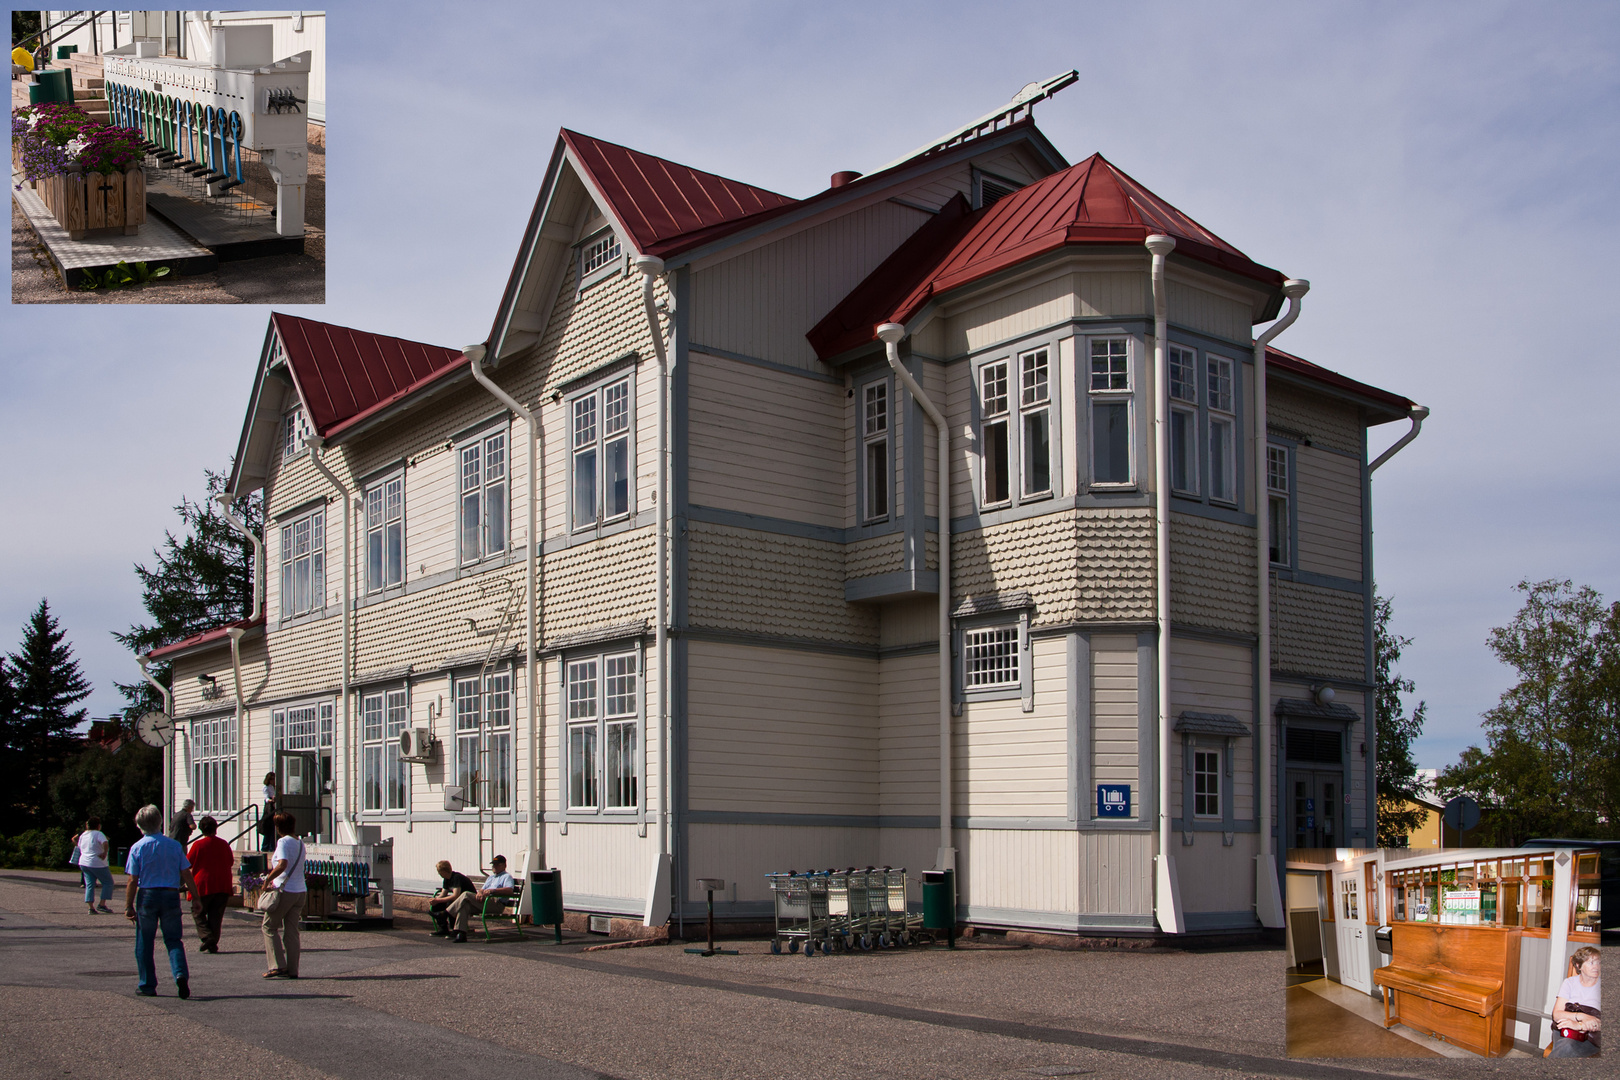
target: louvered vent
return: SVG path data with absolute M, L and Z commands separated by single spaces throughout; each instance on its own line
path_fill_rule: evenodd
M 1286 741 L 1287 759 L 1291 761 L 1333 764 L 1339 764 L 1342 760 L 1342 740 L 1340 732 L 1288 727 Z
M 981 207 L 989 207 L 999 200 L 1013 193 L 1016 188 L 985 178 L 980 179 L 980 191 Z

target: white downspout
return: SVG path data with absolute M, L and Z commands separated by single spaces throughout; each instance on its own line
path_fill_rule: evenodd
M 516 415 L 523 419 L 528 428 L 526 566 L 526 606 L 527 610 L 526 683 L 529 711 L 529 759 L 530 850 L 537 857 L 529 862 L 532 869 L 545 869 L 538 781 L 539 745 L 543 732 L 540 703 L 541 691 L 537 679 L 539 563 L 540 533 L 537 524 L 539 520 L 539 466 L 541 431 L 537 416 L 489 378 L 482 364 L 488 350 L 484 344 L 467 346 L 462 352 L 468 358 L 473 378 Z
M 253 606 L 249 619 L 262 618 L 265 614 L 264 542 L 250 530 L 244 521 L 232 512 L 233 497 L 228 493 L 221 493 L 215 497 L 224 520 L 251 542 L 254 552 Z M 227 631 L 231 638 L 233 673 L 235 682 L 237 707 L 236 712 L 238 747 L 238 758 L 243 761 L 251 761 L 250 725 L 244 722 L 245 704 L 242 693 L 239 642 L 244 632 L 241 628 L 232 628 Z M 249 767 L 238 776 L 246 790 L 251 790 L 248 779 L 252 771 Z
M 1409 431 L 1368 466 L 1369 474 L 1391 459 L 1402 449 L 1419 435 L 1423 421 L 1430 415 L 1429 407 L 1414 405 L 1409 414 L 1412 425 Z
M 885 323 L 877 327 L 877 336 L 884 343 L 888 363 L 935 427 L 938 435 L 938 489 L 937 493 L 939 584 L 938 620 L 939 628 L 939 730 L 940 834 L 936 868 L 955 870 L 953 823 L 951 619 L 950 504 L 950 448 L 949 429 L 946 419 L 900 361 L 897 345 L 907 333 L 901 324 Z
M 659 925 L 669 917 L 657 918 L 662 910 L 657 897 L 670 891 L 668 880 L 673 843 L 672 787 L 671 752 L 670 666 L 668 652 L 668 630 L 671 620 L 669 591 L 669 542 L 672 475 L 669 447 L 670 380 L 674 365 L 670 359 L 659 320 L 654 294 L 656 278 L 664 272 L 664 262 L 659 258 L 645 255 L 634 258 L 634 265 L 643 275 L 643 305 L 659 366 L 657 407 L 658 411 L 655 561 L 655 647 L 658 659 L 659 804 L 658 849 L 651 878 L 644 922 L 648 925 Z
M 338 492 L 343 505 L 344 528 L 342 577 L 342 641 L 341 692 L 343 703 L 343 742 L 344 766 L 341 773 L 344 778 L 344 818 L 352 830 L 354 824 L 353 799 L 355 786 L 351 772 L 353 763 L 351 702 L 350 696 L 352 638 L 351 566 L 352 554 L 353 497 L 348 487 L 343 484 L 324 462 L 325 439 L 312 435 L 307 441 L 311 449 L 311 459 L 316 469 Z
M 1311 286 L 1306 279 L 1287 279 L 1281 289 L 1290 302 L 1286 314 L 1267 329 L 1254 343 L 1255 416 L 1253 422 L 1253 493 L 1257 527 L 1256 564 L 1257 568 L 1258 638 L 1256 658 L 1259 714 L 1256 718 L 1256 737 L 1259 749 L 1260 852 L 1256 857 L 1256 914 L 1263 928 L 1281 928 L 1285 925 L 1280 888 L 1273 858 L 1272 830 L 1278 822 L 1272 794 L 1271 626 L 1270 603 L 1269 509 L 1267 475 L 1267 390 L 1265 352 L 1270 342 L 1297 319 L 1301 300 Z
M 163 702 L 165 715 L 173 722 L 174 714 L 172 693 L 152 676 L 149 671 L 150 658 L 146 655 L 138 655 L 137 659 L 143 678 L 157 690 Z M 172 738 L 163 761 L 164 818 L 166 829 L 169 821 L 170 808 L 173 803 L 173 753 L 174 741 Z
M 1172 800 L 1173 758 L 1170 692 L 1171 637 L 1170 614 L 1170 504 L 1168 414 L 1168 316 L 1165 277 L 1166 258 L 1176 245 L 1174 238 L 1154 233 L 1144 241 L 1151 254 L 1151 280 L 1154 311 L 1154 426 L 1156 546 L 1156 613 L 1157 638 L 1156 691 L 1159 753 L 1158 814 L 1158 850 L 1156 860 L 1155 915 L 1162 932 L 1174 935 L 1185 930 L 1172 845 Z

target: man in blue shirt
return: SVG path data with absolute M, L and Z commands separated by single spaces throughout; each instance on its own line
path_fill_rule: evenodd
M 201 897 L 183 845 L 162 833 L 162 812 L 154 805 L 146 805 L 136 814 L 135 822 L 145 835 L 131 847 L 124 863 L 128 882 L 126 894 L 126 915 L 136 926 L 135 953 L 139 979 L 138 994 L 145 996 L 157 995 L 154 955 L 155 936 L 160 926 L 180 999 L 189 998 L 188 968 L 183 944 L 179 889 L 183 883 L 194 897 Z M 194 913 L 200 902 L 193 900 Z

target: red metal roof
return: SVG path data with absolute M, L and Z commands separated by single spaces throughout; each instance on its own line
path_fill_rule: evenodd
M 1279 271 L 1261 266 L 1096 154 L 1088 159 L 1027 186 L 972 214 L 950 248 L 936 255 L 913 250 L 905 265 L 890 269 L 907 273 L 909 289 L 898 303 L 870 306 L 863 314 L 842 304 L 841 321 L 846 328 L 909 320 L 932 298 L 1066 245 L 1139 245 L 1151 234 L 1164 233 L 1177 239 L 1177 253 L 1233 272 L 1276 288 L 1286 279 Z M 894 283 L 872 283 L 879 268 L 847 301 L 864 290 L 868 303 L 896 292 Z
M 674 238 L 796 203 L 792 198 L 565 129 L 560 132 L 566 145 L 628 231 L 631 242 L 639 253 L 656 254 L 679 247 Z
M 1268 368 L 1274 367 L 1294 373 L 1322 384 L 1369 400 L 1374 403 L 1386 406 L 1400 417 L 1405 417 L 1416 404 L 1403 396 L 1360 382 L 1296 356 L 1268 346 L 1266 359 Z
M 287 356 L 295 383 L 309 409 L 311 428 L 322 438 L 332 437 L 443 377 L 467 362 L 461 351 L 352 329 L 273 312 L 270 318 Z
M 228 643 L 229 639 L 228 631 L 237 628 L 250 630 L 264 625 L 265 619 L 261 616 L 250 619 L 240 620 L 194 634 L 178 641 L 151 650 L 147 655 L 150 660 L 161 660 L 210 645 Z

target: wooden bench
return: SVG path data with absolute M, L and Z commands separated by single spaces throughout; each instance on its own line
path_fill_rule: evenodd
M 1428 923 L 1396 923 L 1392 931 L 1392 963 L 1373 972 L 1373 982 L 1384 989 L 1385 1028 L 1398 1023 L 1485 1056 L 1499 1056 L 1512 1046 L 1511 1024 L 1515 1013 L 1518 975 L 1519 931 L 1485 927 L 1435 925 Z

